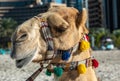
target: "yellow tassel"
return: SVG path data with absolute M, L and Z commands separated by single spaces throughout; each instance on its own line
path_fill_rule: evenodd
M 82 40 L 80 46 L 80 51 L 84 51 L 89 49 L 90 47 L 90 43 L 88 41 Z
M 86 73 L 86 68 L 85 64 L 82 64 L 78 65 L 77 69 L 79 74 L 83 74 Z

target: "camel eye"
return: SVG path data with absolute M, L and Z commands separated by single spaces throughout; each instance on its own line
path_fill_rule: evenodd
M 65 30 L 68 28 L 58 27 L 60 28 L 56 27 L 55 28 L 54 27 L 55 31 L 60 33 L 65 32 Z
M 22 34 L 20 37 L 21 39 L 27 37 L 27 34 Z
M 18 43 L 22 42 L 27 39 L 28 35 L 25 33 L 21 35 L 16 39 L 17 44 Z

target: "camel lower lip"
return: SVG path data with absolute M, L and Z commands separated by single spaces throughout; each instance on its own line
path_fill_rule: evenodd
M 34 53 L 35 55 L 37 51 L 37 46 L 34 50 L 27 54 L 29 56 L 25 56 L 25 57 L 18 60 L 16 60 L 16 66 L 17 68 L 21 68 L 29 63 L 33 60 L 34 57 Z
M 16 60 L 16 66 L 17 68 L 21 68 L 27 64 L 31 61 L 33 56 L 31 54 L 31 56 L 18 60 Z

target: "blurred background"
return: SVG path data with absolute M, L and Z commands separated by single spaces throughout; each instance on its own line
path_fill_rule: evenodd
M 81 8 L 86 8 L 88 11 L 88 19 L 86 25 L 90 32 L 89 33 L 90 40 L 91 46 L 94 51 L 93 50 L 93 54 L 100 62 L 100 66 L 97 71 L 98 77 L 100 77 L 101 81 L 119 81 L 120 77 L 119 74 L 120 76 L 120 57 L 120 30 L 120 0 L 0 0 L 0 81 L 25 81 L 34 71 L 34 70 L 39 67 L 35 65 L 29 65 L 21 70 L 17 69 L 15 66 L 15 64 L 12 59 L 9 58 L 11 43 L 11 36 L 17 26 L 30 18 L 40 13 L 46 12 L 50 7 L 63 6 L 75 7 L 76 8 L 80 11 L 83 9 Z M 53 79 L 49 78 L 46 79 L 43 74 L 42 73 L 36 81 L 39 81 L 41 77 L 43 79 L 40 81 L 53 81 Z
M 120 47 L 120 22 L 120 10 L 119 5 L 120 7 L 120 1 L 118 0 L 0 0 L 0 48 L 5 48 L 5 49 L 10 47 L 10 39 L 11 35 L 16 27 L 16 26 L 20 24 L 26 20 L 40 13 L 44 12 L 48 10 L 48 8 L 58 6 L 68 6 L 77 8 L 80 12 L 82 9 L 82 8 L 86 8 L 88 11 L 88 20 L 86 24 L 86 25 L 90 31 L 89 35 L 90 37 L 91 46 L 94 50 L 98 50 L 103 49 L 101 50 L 112 49 L 119 49 Z

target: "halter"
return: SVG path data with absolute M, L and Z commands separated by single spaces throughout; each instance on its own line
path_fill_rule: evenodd
M 56 65 L 61 67 L 61 65 L 65 66 L 64 69 L 66 69 L 66 65 L 68 65 L 67 68 L 68 69 L 64 71 L 67 71 L 71 69 L 71 68 L 76 69 L 77 65 L 81 62 L 83 62 L 81 61 L 77 61 L 73 63 L 73 62 L 62 64 L 64 63 L 61 63 L 57 64 L 59 63 L 53 64 L 55 63 L 50 63 L 51 61 L 52 60 L 56 57 L 58 53 L 63 54 L 65 51 L 61 50 L 57 50 L 57 52 L 55 48 L 54 49 L 54 44 L 50 29 L 47 22 L 46 23 L 46 18 L 41 17 L 40 15 L 40 17 L 38 16 L 33 17 L 36 18 L 40 21 L 40 24 L 39 24 L 41 28 L 42 33 L 45 41 L 46 41 L 47 45 L 47 51 L 43 62 L 44 62 L 43 64 L 41 61 L 40 66 L 41 64 L 41 68 L 39 68 L 36 72 L 32 73 L 34 74 L 30 76 L 32 77 L 30 77 L 25 81 L 34 81 L 34 80 L 38 75 L 44 68 L 47 68 L 51 65 Z M 79 44 L 76 44 L 75 46 L 67 50 L 66 49 L 67 54 L 69 51 L 70 54 L 74 52 L 78 49 Z M 92 62 L 88 60 L 92 58 L 91 57 L 89 58 L 88 58 L 84 60 L 83 61 L 87 63 L 86 64 L 87 68 L 89 65 L 92 65 L 88 63 L 90 62 Z M 47 65 L 45 66 L 43 65 L 46 61 L 47 63 Z M 84 35 L 84 40 L 86 40 L 86 38 Z
M 47 51 L 45 55 L 45 57 L 43 61 L 53 60 L 57 55 L 57 54 L 62 53 L 62 54 L 66 52 L 67 52 L 71 53 L 74 47 L 75 49 L 76 47 L 76 45 L 73 47 L 67 50 L 58 50 L 54 48 L 54 44 L 53 39 L 51 33 L 49 25 L 48 27 L 47 19 L 43 17 L 40 16 L 42 15 L 38 15 L 38 16 L 33 17 L 37 19 L 40 21 L 39 27 L 40 26 L 42 33 L 43 37 L 47 44 Z M 77 45 L 78 47 L 78 44 Z

